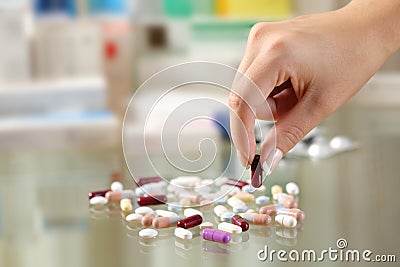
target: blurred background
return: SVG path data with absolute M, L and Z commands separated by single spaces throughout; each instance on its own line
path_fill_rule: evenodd
M 272 21 L 290 18 L 299 15 L 332 10 L 342 7 L 349 1 L 329 0 L 161 0 L 0 0 L 0 266 L 13 266 L 87 266 L 96 252 L 94 248 L 88 250 L 83 247 L 96 241 L 95 232 L 83 235 L 88 230 L 86 193 L 106 187 L 111 179 L 122 179 L 127 185 L 133 184 L 123 158 L 121 143 L 121 128 L 125 110 L 136 89 L 153 74 L 171 65 L 194 60 L 213 61 L 235 67 L 240 63 L 250 28 L 258 21 Z M 397 108 L 400 104 L 400 53 L 396 53 L 382 68 L 362 92 L 349 103 L 348 107 L 359 107 L 361 111 L 352 117 L 338 115 L 330 121 L 340 131 L 353 124 L 364 132 L 369 131 L 370 121 L 363 123 L 359 119 L 365 111 L 377 114 L 373 109 L 379 107 L 379 112 L 391 108 Z M 204 129 L 203 134 L 221 138 L 217 126 Z M 112 264 L 111 260 L 93 261 L 101 265 Z M 63 249 L 74 252 L 74 258 L 62 253 Z M 36 257 L 45 252 L 48 256 L 44 261 Z M 373 117 L 375 125 L 380 125 L 381 117 Z M 144 175 L 152 175 L 145 169 L 139 172 Z

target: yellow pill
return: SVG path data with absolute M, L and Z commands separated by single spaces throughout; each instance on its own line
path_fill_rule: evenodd
M 247 193 L 239 193 L 235 195 L 234 194 L 234 198 L 237 198 L 247 203 L 248 202 L 253 202 L 255 198 L 254 195 Z
M 282 192 L 282 187 L 278 185 L 275 185 L 271 187 L 271 194 L 273 195 L 282 193 L 283 191 Z
M 120 202 L 120 206 L 121 210 L 125 213 L 131 212 L 133 207 L 132 206 L 132 200 L 130 199 L 122 199 Z

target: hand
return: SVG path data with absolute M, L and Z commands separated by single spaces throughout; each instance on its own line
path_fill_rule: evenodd
M 378 0 L 358 0 L 339 10 L 326 13 L 300 17 L 290 20 L 270 23 L 264 22 L 258 23 L 251 29 L 245 53 L 238 70 L 239 73 L 234 81 L 229 99 L 229 105 L 231 109 L 231 130 L 233 141 L 237 149 L 239 158 L 242 164 L 247 167 L 251 165 L 256 149 L 253 130 L 255 119 L 275 120 L 276 124 L 267 135 L 262 144 L 260 162 L 268 175 L 276 166 L 284 155 L 292 148 L 311 130 L 343 104 L 359 90 L 381 66 L 388 57 L 399 48 L 400 1 Z M 371 7 L 371 4 L 378 4 L 380 8 Z M 251 80 L 256 86 L 251 86 L 247 79 Z

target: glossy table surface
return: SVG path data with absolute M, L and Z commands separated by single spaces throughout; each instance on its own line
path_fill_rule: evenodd
M 291 238 L 281 237 L 281 230 L 273 225 L 268 227 L 254 226 L 247 232 L 235 237 L 232 243 L 224 245 L 201 240 L 198 230 L 194 230 L 194 239 L 187 241 L 178 240 L 173 234 L 173 228 L 160 230 L 157 239 L 146 241 L 139 238 L 137 229 L 127 227 L 117 207 L 109 207 L 102 211 L 90 211 L 87 199 L 87 192 L 108 187 L 110 172 L 124 166 L 118 149 L 112 150 L 56 152 L 22 152 L 1 155 L 0 166 L 2 174 L 0 178 L 0 266 L 32 266 L 250 266 L 283 265 L 275 253 L 273 263 L 268 259 L 261 261 L 258 256 L 266 256 L 259 250 L 285 250 L 287 254 L 296 255 L 294 251 L 315 250 L 318 258 L 323 250 L 338 250 L 337 239 L 346 239 L 347 247 L 341 250 L 372 250 L 371 260 L 378 254 L 394 255 L 399 262 L 400 232 L 399 226 L 400 216 L 398 191 L 400 187 L 400 161 L 398 155 L 400 148 L 400 108 L 369 108 L 348 106 L 341 109 L 323 124 L 328 135 L 345 134 L 358 141 L 360 145 L 359 149 L 322 160 L 298 159 L 286 159 L 265 183 L 268 189 L 274 184 L 283 185 L 292 180 L 300 185 L 301 192 L 299 200 L 300 207 L 306 212 L 306 220 L 294 230 L 283 233 Z M 326 253 L 324 261 L 313 264 L 335 266 L 354 264 L 332 259 Z M 212 209 L 206 206 L 202 210 L 207 220 L 216 223 Z M 125 186 L 134 185 L 131 179 L 125 177 Z M 384 266 L 399 266 L 394 263 L 385 263 Z M 306 266 L 310 265 L 308 261 L 297 263 Z M 382 265 L 377 263 L 370 263 L 366 266 Z

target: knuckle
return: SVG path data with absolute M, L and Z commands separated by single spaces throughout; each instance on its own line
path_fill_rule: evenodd
M 251 29 L 249 34 L 248 41 L 251 43 L 259 40 L 264 35 L 266 26 L 266 23 L 262 22 L 257 22 L 259 23 L 254 24 Z
M 233 93 L 232 92 L 229 96 L 228 100 L 228 104 L 231 109 L 235 111 L 238 111 L 236 110 L 240 109 L 242 101 L 239 96 Z
M 286 144 L 291 147 L 295 146 L 304 136 L 305 135 L 303 130 L 300 128 L 296 126 L 289 126 L 284 128 L 281 134 L 281 137 Z

